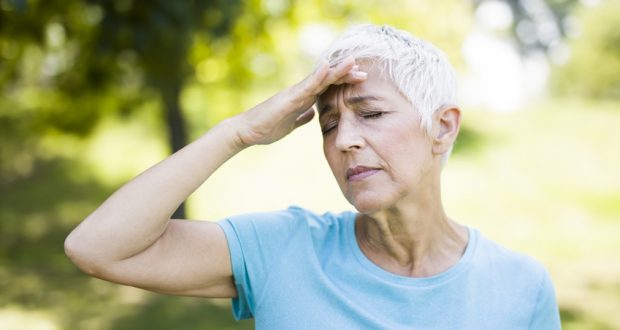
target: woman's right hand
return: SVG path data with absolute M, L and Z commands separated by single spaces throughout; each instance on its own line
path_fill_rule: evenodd
M 367 74 L 358 70 L 354 58 L 349 57 L 336 65 L 330 67 L 326 61 L 321 62 L 313 73 L 300 82 L 281 91 L 267 100 L 247 111 L 233 118 L 235 123 L 239 147 L 243 148 L 258 144 L 269 144 L 279 140 L 298 127 L 310 121 L 314 115 L 313 105 L 319 95 L 325 91 L 330 85 L 362 83 L 366 78 Z
M 242 148 L 256 144 L 267 144 L 278 140 L 313 117 L 312 105 L 318 96 L 332 84 L 359 83 L 365 80 L 365 74 L 358 71 L 352 57 L 331 68 L 324 62 L 307 78 L 248 111 L 225 121 L 182 149 L 142 173 L 120 188 L 92 213 L 70 234 L 64 243 L 67 254 L 79 268 L 93 276 L 114 282 L 164 293 L 208 297 L 237 297 L 226 238 L 223 231 L 216 223 L 205 221 L 176 221 L 169 218 L 176 208 L 217 169 Z

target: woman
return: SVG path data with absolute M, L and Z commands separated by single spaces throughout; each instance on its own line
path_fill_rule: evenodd
M 432 45 L 391 27 L 367 25 L 351 29 L 328 50 L 324 61 L 305 79 L 246 112 L 226 120 L 178 152 L 149 169 L 119 189 L 72 232 L 64 243 L 68 255 L 82 270 L 98 278 L 168 294 L 232 298 L 235 318 L 255 317 L 257 328 L 272 329 L 314 328 L 353 329 L 560 329 L 559 317 L 552 284 L 545 269 L 531 258 L 512 252 L 483 237 L 477 230 L 459 224 L 444 213 L 440 193 L 440 171 L 452 148 L 460 127 L 460 110 L 455 104 L 455 74 L 442 53 Z M 358 212 L 315 214 L 297 206 L 277 212 L 235 216 L 216 223 L 168 219 L 175 209 L 221 165 L 237 153 L 253 145 L 273 143 L 313 118 L 315 101 L 323 136 L 324 155 L 344 195 Z

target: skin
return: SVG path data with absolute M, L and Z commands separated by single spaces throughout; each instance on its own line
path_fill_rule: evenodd
M 65 241 L 65 250 L 70 259 L 87 274 L 109 281 L 168 294 L 228 298 L 237 297 L 225 235 L 219 226 L 213 222 L 170 219 L 176 208 L 220 166 L 236 154 L 252 145 L 274 143 L 313 118 L 315 112 L 312 106 L 321 94 L 323 102 L 332 102 L 334 113 L 338 116 L 337 127 L 324 137 L 325 155 L 344 194 L 361 213 L 355 227 L 357 238 L 364 253 L 379 266 L 398 274 L 417 276 L 436 273 L 455 263 L 465 247 L 466 232 L 444 215 L 439 194 L 440 155 L 449 148 L 457 134 L 460 116 L 457 108 L 442 109 L 435 118 L 437 138 L 425 140 L 413 111 L 402 111 L 403 103 L 371 67 L 366 68 L 368 75 L 357 67 L 352 57 L 333 67 L 322 62 L 314 72 L 297 84 L 282 91 L 248 111 L 225 120 L 179 151 L 148 169 L 120 188 L 74 229 Z M 348 97 L 356 93 L 369 94 L 374 90 L 381 95 L 390 114 L 368 123 L 360 117 L 360 107 L 347 103 Z M 348 167 L 361 162 L 379 166 L 380 171 L 366 181 L 346 182 L 346 172 Z
M 169 219 L 177 207 L 211 175 L 215 170 L 229 159 L 246 148 L 258 144 L 269 144 L 282 138 L 298 127 L 310 121 L 314 115 L 312 107 L 318 96 L 331 85 L 360 83 L 367 76 L 355 68 L 354 58 L 348 58 L 337 66 L 329 67 L 328 63 L 321 63 L 313 73 L 297 84 L 286 89 L 246 112 L 221 122 L 196 140 L 164 160 L 148 169 L 121 187 L 75 228 L 65 240 L 65 253 L 82 270 L 89 275 L 109 281 L 162 293 L 179 295 L 228 298 L 237 296 L 233 280 L 229 251 L 224 233 L 216 223 L 203 221 L 192 221 Z
M 396 274 L 415 277 L 431 276 L 446 270 L 460 259 L 468 240 L 467 229 L 446 217 L 442 206 L 440 188 L 441 157 L 455 141 L 460 123 L 460 110 L 450 106 L 439 109 L 433 118 L 433 129 L 430 135 L 421 129 L 419 116 L 410 103 L 395 87 L 391 82 L 383 78 L 378 69 L 370 62 L 362 68 L 370 74 L 361 84 L 332 86 L 320 98 L 318 104 L 325 157 L 345 197 L 360 213 L 356 222 L 356 233 L 359 246 L 369 259 L 382 268 Z M 371 169 L 372 175 L 361 178 L 348 178 L 347 169 L 363 166 Z

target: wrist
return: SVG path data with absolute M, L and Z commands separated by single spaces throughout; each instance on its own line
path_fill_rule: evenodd
M 243 121 L 240 114 L 223 120 L 219 123 L 214 128 L 220 130 L 227 135 L 226 139 L 231 149 L 236 153 L 241 151 L 253 145 L 249 143 L 242 138 L 244 129 Z

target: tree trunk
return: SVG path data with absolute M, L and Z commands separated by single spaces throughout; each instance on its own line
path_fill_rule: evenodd
M 168 128 L 169 144 L 172 154 L 184 147 L 187 143 L 187 131 L 180 105 L 180 98 L 181 84 L 168 84 L 170 85 L 160 87 L 164 109 L 166 117 L 166 123 Z M 172 216 L 173 218 L 182 219 L 186 218 L 185 207 L 185 203 L 182 203 Z

